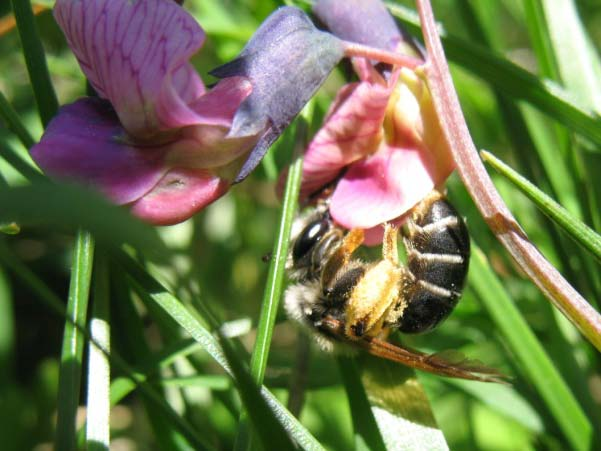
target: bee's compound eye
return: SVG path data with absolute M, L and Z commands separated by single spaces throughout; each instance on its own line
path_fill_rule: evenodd
M 306 226 L 299 235 L 294 244 L 292 255 L 295 263 L 307 255 L 329 230 L 331 225 L 329 218 L 319 218 Z

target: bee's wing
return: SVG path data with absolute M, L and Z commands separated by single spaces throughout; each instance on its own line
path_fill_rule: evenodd
M 507 384 L 507 377 L 497 370 L 486 366 L 477 360 L 470 360 L 457 350 L 450 350 L 432 354 L 426 354 L 419 351 L 398 346 L 377 338 L 365 337 L 351 343 L 365 350 L 375 356 L 396 362 L 420 370 L 444 376 L 486 382 L 493 382 Z M 341 322 L 332 318 L 324 318 L 321 324 L 321 330 L 333 336 L 344 338 L 343 328 Z
M 371 354 L 383 358 L 403 364 L 416 369 L 444 376 L 486 382 L 493 382 L 507 384 L 507 376 L 495 369 L 485 366 L 481 361 L 468 359 L 460 351 L 450 350 L 432 354 L 426 354 L 419 351 L 401 347 L 379 339 L 366 337 L 356 343 Z

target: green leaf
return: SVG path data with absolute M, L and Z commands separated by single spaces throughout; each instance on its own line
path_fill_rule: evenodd
M 590 252 L 601 262 L 601 236 L 579 220 L 551 198 L 507 165 L 490 153 L 485 151 L 481 151 L 482 158 L 496 170 L 504 176 L 525 194 L 530 199 L 531 199 L 540 210 L 558 224 L 561 228 L 565 230 L 569 237 L 581 245 Z
M 109 317 L 110 307 L 108 267 L 108 262 L 104 255 L 97 255 L 95 263 L 94 282 L 94 293 L 93 310 L 89 328 L 91 340 L 88 344 L 88 372 L 86 446 L 89 451 L 108 451 L 110 443 L 110 364 L 108 356 L 110 352 L 110 321 Z
M 400 364 L 366 354 L 361 354 L 357 360 L 358 366 L 361 370 L 361 380 L 386 447 L 388 451 L 421 449 L 434 450 L 448 450 L 448 446 L 442 432 L 438 427 L 434 418 L 428 398 L 416 376 L 413 370 Z
M 353 358 L 340 356 L 337 360 L 347 394 L 351 412 L 355 437 L 355 449 L 358 451 L 368 450 L 385 451 L 386 447 L 375 419 L 361 380 L 357 365 Z M 396 432 L 400 435 L 404 434 L 401 430 Z
M 502 92 L 516 99 L 524 100 L 534 105 L 543 112 L 601 146 L 601 118 L 594 112 L 576 101 L 571 94 L 555 83 L 547 80 L 541 80 L 527 71 L 479 46 L 472 44 L 446 33 L 441 25 L 440 34 L 447 55 L 450 59 L 497 88 Z M 387 3 L 388 8 L 412 34 L 420 35 L 419 20 L 415 12 L 403 6 Z M 600 151 L 598 147 L 594 151 Z
M 11 0 L 12 5 L 27 67 L 42 124 L 46 127 L 58 110 L 58 102 L 50 77 L 47 66 L 43 47 L 39 35 L 31 5 L 29 0 Z
M 469 274 L 469 283 L 488 312 L 516 358 L 521 369 L 543 399 L 572 448 L 578 450 L 589 450 L 592 442 L 592 426 L 568 387 L 558 372 L 542 346 L 518 310 L 491 268 L 485 255 L 476 245 L 472 243 L 472 255 Z
M 81 331 L 86 325 L 88 301 L 93 263 L 94 241 L 90 234 L 82 231 L 78 233 L 73 254 L 71 278 L 67 308 L 67 318 L 64 329 L 60 371 L 57 414 L 57 427 L 55 443 L 55 448 L 62 450 L 76 450 L 76 417 L 79 400 L 85 338 Z

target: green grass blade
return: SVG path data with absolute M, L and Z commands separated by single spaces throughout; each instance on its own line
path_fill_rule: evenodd
M 12 5 L 27 67 L 42 124 L 46 127 L 58 109 L 58 101 L 50 78 L 43 48 L 39 35 L 31 5 L 29 0 L 11 0 Z
M 0 367 L 2 370 L 0 373 L 0 385 L 6 384 L 13 375 L 13 363 L 15 340 L 15 329 L 16 331 L 15 317 L 13 311 L 13 303 L 14 301 L 10 282 L 3 268 L 0 268 Z
M 592 426 L 540 343 L 518 310 L 491 268 L 484 254 L 477 246 L 473 244 L 469 275 L 469 284 L 491 316 L 500 332 L 504 337 L 509 347 L 518 360 L 519 366 L 540 395 L 572 448 L 576 450 L 590 450 L 592 435 Z
M 601 83 L 597 76 L 601 68 L 601 64 L 597 52 L 594 48 L 579 17 L 576 4 L 573 0 L 537 0 L 541 3 L 549 34 L 550 46 L 548 50 L 552 50 L 563 85 L 572 92 L 579 103 L 601 112 Z
M 549 38 L 549 31 L 545 19 L 545 14 L 540 0 L 524 0 L 524 6 L 530 39 L 536 55 L 540 75 L 547 78 L 555 78 L 558 72 L 557 62 L 553 56 L 552 44 Z
M 239 358 L 228 340 L 221 337 L 220 341 L 224 353 L 234 376 L 243 403 L 256 433 L 265 450 L 269 449 L 282 450 L 294 450 L 295 446 L 277 418 L 275 413 L 268 404 L 266 399 L 262 396 L 259 387 L 250 373 L 243 367 Z
M 483 151 L 481 153 L 482 158 L 496 170 L 510 181 L 526 195 L 546 215 L 558 224 L 568 235 L 571 238 L 582 246 L 597 258 L 601 263 L 601 235 L 598 234 L 571 214 L 560 205 L 530 182 L 489 152 Z
M 91 277 L 93 263 L 94 241 L 91 235 L 83 231 L 78 233 L 73 254 L 71 278 L 67 308 L 67 317 L 64 330 L 59 380 L 57 416 L 57 428 L 54 448 L 62 450 L 76 450 L 76 417 L 79 399 L 83 361 L 83 354 L 85 338 L 80 329 L 85 329 Z
M 94 296 L 92 317 L 90 323 L 90 336 L 95 341 L 89 341 L 88 354 L 88 373 L 86 446 L 89 451 L 108 451 L 110 444 L 110 363 L 108 357 L 110 350 L 110 322 L 108 262 L 102 255 L 97 255 L 95 264 L 94 283 Z
M 26 265 L 18 259 L 16 255 L 10 250 L 6 244 L 5 240 L 0 239 L 0 262 L 4 268 L 8 268 L 37 298 L 51 310 L 58 315 L 63 318 L 65 317 L 65 310 L 63 301 Z
M 160 369 L 156 364 L 146 339 L 143 321 L 134 305 L 130 285 L 123 274 L 115 269 L 113 273 L 114 303 L 114 319 L 112 323 L 114 331 L 114 346 L 119 348 L 128 362 L 137 367 L 135 377 L 128 376 L 132 383 L 129 389 L 141 388 L 151 383 L 143 373 L 156 376 L 160 375 Z M 180 415 L 171 408 L 166 393 L 159 384 L 156 388 L 152 397 L 144 390 L 140 391 L 142 402 L 159 448 L 177 451 L 192 448 L 213 449 L 211 443 L 205 439 L 206 434 L 196 430 L 197 428 L 184 422 Z M 155 402 L 160 402 L 163 407 L 160 411 L 155 407 Z M 170 410 L 169 417 L 164 414 L 165 408 Z M 111 387 L 111 401 L 115 399 Z M 155 366 L 148 366 L 154 362 Z
M 296 211 L 302 173 L 302 159 L 297 157 L 290 167 L 287 179 L 278 231 L 273 251 L 259 320 L 257 328 L 257 336 L 251 360 L 250 369 L 253 379 L 260 385 L 263 381 L 275 319 L 281 295 L 289 244 L 290 232 Z M 299 145 L 304 147 L 308 128 L 306 115 L 300 117 L 296 124 L 297 130 L 296 136 L 301 140 Z
M 302 158 L 298 157 L 289 168 L 280 218 L 280 222 L 273 249 L 257 330 L 257 336 L 250 363 L 250 373 L 257 384 L 262 384 L 267 363 L 273 329 L 281 295 L 289 244 L 290 231 L 296 210 L 302 172 Z M 313 110 L 311 102 L 305 109 L 296 122 L 296 145 L 299 149 L 305 146 L 310 119 Z M 235 441 L 234 450 L 248 450 L 252 443 L 252 438 L 246 425 L 246 413 L 242 413 L 241 417 L 239 431 Z M 294 153 L 300 155 L 300 151 Z
M 6 142 L 0 142 L 0 156 L 25 178 L 31 181 L 38 180 L 38 181 L 46 179 L 39 171 L 26 161 L 18 153 L 13 147 Z
M 180 301 L 136 263 L 126 256 L 121 254 L 118 261 L 132 279 L 140 296 L 156 304 L 162 309 L 181 327 L 194 338 L 213 359 L 223 368 L 231 374 L 231 369 L 217 341 L 184 306 Z M 304 450 L 324 450 L 319 443 L 298 421 L 266 388 L 262 386 L 261 394 L 267 401 L 270 407 L 286 430 Z
M 358 451 L 370 450 L 379 451 L 385 451 L 386 447 L 379 429 L 373 414 L 372 409 L 362 384 L 356 361 L 350 357 L 338 357 L 338 364 L 347 394 L 351 412 L 355 438 L 355 449 Z M 397 431 L 398 434 L 402 434 L 402 431 Z
M 302 161 L 299 157 L 290 168 L 284 199 L 279 229 L 271 260 L 263 303 L 257 329 L 257 337 L 251 361 L 251 375 L 258 384 L 262 383 L 267 363 L 272 334 L 282 289 L 286 261 L 287 259 L 290 230 L 295 215 L 302 171 Z
M 110 358 L 113 367 L 133 380 L 140 390 L 152 403 L 157 412 L 163 415 L 198 449 L 207 449 L 203 441 L 196 432 L 184 419 L 179 416 L 156 390 L 142 378 L 138 378 L 138 373 L 134 371 L 116 351 L 112 351 Z M 66 318 L 65 308 L 61 299 L 34 273 L 25 265 L 9 250 L 4 241 L 0 239 L 0 263 L 11 270 L 46 306 L 61 318 Z M 90 338 L 87 329 L 78 327 L 76 328 L 88 339 Z M 277 403 L 272 394 L 272 403 Z
M 15 221 L 21 225 L 40 225 L 51 226 L 54 230 L 58 229 L 74 231 L 80 228 L 90 231 L 97 241 L 113 247 L 126 243 L 146 252 L 151 257 L 160 258 L 168 253 L 166 248 L 155 229 L 130 215 L 124 208 L 113 205 L 96 193 L 74 185 L 63 185 L 40 182 L 25 186 L 0 190 L 0 221 Z
M 6 124 L 7 128 L 13 132 L 19 139 L 25 148 L 30 149 L 35 143 L 35 141 L 25 126 L 24 126 L 17 113 L 10 104 L 4 95 L 0 91 L 0 116 Z
M 524 100 L 532 104 L 546 114 L 601 146 L 601 118 L 595 113 L 583 105 L 578 104 L 567 91 L 555 83 L 548 81 L 543 81 L 516 65 L 491 53 L 488 50 L 450 35 L 441 28 L 440 35 L 448 58 L 497 88 L 502 92 L 515 99 Z M 415 12 L 405 7 L 387 3 L 388 8 L 412 34 L 420 35 L 419 20 Z M 594 151 L 601 149 L 598 145 Z

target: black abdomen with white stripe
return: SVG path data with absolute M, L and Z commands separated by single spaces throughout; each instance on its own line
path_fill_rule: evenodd
M 434 328 L 449 315 L 457 303 L 461 293 L 468 270 L 470 251 L 470 244 L 468 232 L 464 222 L 450 203 L 443 198 L 438 198 L 430 203 L 428 207 L 418 214 L 415 214 L 408 224 L 408 231 L 405 242 L 408 252 L 408 268 L 410 273 L 405 281 L 405 300 L 407 304 L 397 324 L 402 333 L 419 333 L 426 332 Z

